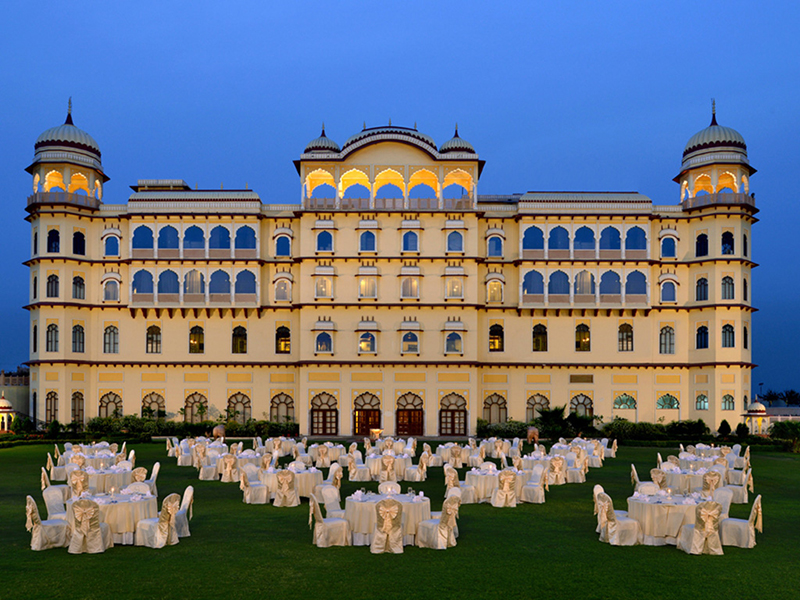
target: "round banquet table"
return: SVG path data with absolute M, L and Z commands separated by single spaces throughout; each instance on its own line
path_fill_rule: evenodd
M 699 458 L 691 459 L 683 458 L 679 458 L 679 463 L 681 470 L 694 471 L 703 468 L 708 470 L 713 466 L 714 458 L 705 458 L 707 459 Z
M 347 453 L 347 451 L 341 443 L 340 445 L 328 446 L 328 456 L 331 462 L 337 462 L 339 457 Z M 313 444 L 307 449 L 307 453 L 311 456 L 312 460 L 316 462 L 318 454 L 318 449 L 319 445 Z
M 447 463 L 450 458 L 450 450 L 454 444 L 450 443 L 441 445 L 436 448 L 435 454 L 443 459 L 444 463 Z M 466 463 L 472 453 L 472 449 L 468 446 L 461 446 L 461 460 Z M 487 456 L 491 455 L 490 451 L 487 447 Z
M 259 466 L 260 457 L 256 455 L 251 456 L 237 456 L 238 467 L 240 468 L 249 463 L 254 465 Z M 224 457 L 225 455 L 221 455 L 216 458 L 216 467 L 217 475 L 221 476 L 223 472 Z
M 532 470 L 537 464 L 541 464 L 543 466 L 545 473 L 549 468 L 550 458 L 546 456 L 542 456 L 541 458 L 535 458 L 528 456 L 530 457 L 523 457 L 522 462 L 524 470 Z
M 324 479 L 321 469 L 312 471 L 310 469 L 295 474 L 295 486 L 300 497 L 311 497 L 316 486 L 323 483 Z M 273 498 L 277 489 L 278 483 L 277 476 L 278 470 L 271 471 L 262 469 L 259 472 L 259 480 L 266 486 L 271 498 Z
M 372 539 L 372 535 L 376 527 L 376 503 L 383 499 L 391 497 L 399 501 L 403 508 L 403 545 L 414 545 L 417 526 L 420 522 L 431 518 L 430 499 L 424 496 L 422 501 L 413 501 L 420 496 L 411 496 L 407 494 L 387 495 L 368 493 L 361 502 L 350 497 L 346 498 L 345 507 L 345 518 L 350 525 L 353 536 L 353 545 L 358 546 L 370 545 Z
M 98 503 L 100 511 L 99 520 L 109 525 L 115 544 L 130 545 L 134 543 L 134 535 L 138 521 L 145 519 L 154 518 L 158 516 L 157 500 L 155 496 L 146 497 L 137 495 L 115 494 L 114 496 L 102 495 L 87 498 Z M 70 528 L 74 528 L 73 498 L 67 502 L 67 519 Z
M 89 473 L 89 487 L 93 488 L 99 493 L 106 493 L 112 488 L 119 490 L 130 484 L 133 480 L 133 472 L 129 471 L 98 471 L 94 473 Z
M 695 448 L 696 455 L 705 458 L 716 458 L 721 456 L 721 451 L 720 447 L 712 447 L 702 444 L 697 444 Z
M 99 471 L 115 464 L 115 457 L 112 453 L 108 455 L 103 455 L 85 456 L 85 463 L 83 468 L 91 467 Z M 66 463 L 70 463 L 69 459 Z
M 564 456 L 570 452 L 570 446 L 566 444 L 556 443 L 551 447 L 550 451 L 550 455 L 553 456 L 559 455 Z
M 472 485 L 475 489 L 476 500 L 479 502 L 490 502 L 493 491 L 499 486 L 499 476 L 500 470 L 490 472 L 486 471 L 477 472 L 469 471 L 465 474 L 465 485 Z M 524 486 L 530 478 L 532 472 L 523 471 L 517 473 L 515 489 L 518 499 L 520 497 L 521 491 Z
M 687 471 L 675 472 L 665 471 L 667 486 L 668 487 L 681 493 L 691 493 L 692 489 L 702 487 L 703 474 L 699 474 L 691 471 Z
M 406 468 L 412 466 L 412 460 L 409 456 L 404 458 L 401 454 L 400 456 L 395 456 L 394 470 L 398 481 L 402 481 L 405 475 Z M 381 455 L 372 455 L 367 457 L 365 464 L 369 468 L 371 476 L 377 481 L 379 477 L 382 457 Z
M 693 500 L 691 504 L 683 504 L 685 497 L 677 495 L 669 499 L 663 496 L 635 497 L 628 498 L 628 517 L 634 519 L 639 522 L 643 533 L 643 544 L 652 546 L 675 545 L 681 527 L 685 524 L 694 524 L 697 503 Z

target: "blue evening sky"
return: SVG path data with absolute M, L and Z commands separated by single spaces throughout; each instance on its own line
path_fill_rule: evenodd
M 64 121 L 68 96 L 73 96 L 75 123 L 97 139 L 109 177 L 104 201 L 124 203 L 138 178 L 182 178 L 203 188 L 241 188 L 247 183 L 267 203 L 297 203 L 301 186 L 292 162 L 325 121 L 328 136 L 340 143 L 363 127 L 392 123 L 418 127 L 441 144 L 452 136 L 454 123 L 488 163 L 478 187 L 481 194 L 552 190 L 640 191 L 659 205 L 678 202 L 677 174 L 685 141 L 710 122 L 710 98 L 716 97 L 718 121 L 743 133 L 751 162 L 759 171 L 750 182 L 761 212 L 752 239 L 752 256 L 761 265 L 753 274 L 752 300 L 759 309 L 753 324 L 754 387 L 800 388 L 798 344 L 790 340 L 800 328 L 800 278 L 792 274 L 799 254 L 788 242 L 796 238 L 799 213 L 792 182 L 800 171 L 800 5 L 793 2 L 694 1 L 652 2 L 454 2 L 450 1 L 154 2 L 17 2 L 4 8 L 0 26 L 0 130 L 5 216 L 0 222 L 2 265 L 0 368 L 12 369 L 28 356 L 27 269 L 29 234 L 24 208 L 32 180 L 23 169 L 31 162 L 34 141 L 41 131 Z

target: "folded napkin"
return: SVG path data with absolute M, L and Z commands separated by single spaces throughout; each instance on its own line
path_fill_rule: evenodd
M 99 496 L 94 498 L 94 501 L 99 505 L 105 505 L 110 503 L 111 499 L 107 497 L 101 497 Z
M 89 466 L 84 469 L 88 474 L 96 474 L 97 472 L 93 467 Z
M 667 495 L 667 494 L 666 490 L 660 489 L 659 491 L 658 489 L 657 495 L 662 497 Z
M 481 471 L 477 468 L 473 467 L 471 470 L 472 473 L 480 473 Z
M 696 504 L 695 500 L 691 497 L 685 497 L 682 502 L 682 504 L 687 505 L 692 505 Z
M 363 494 L 359 489 L 358 491 L 354 492 L 351 497 L 354 501 L 361 502 L 363 499 Z
M 641 492 L 636 491 L 633 493 L 633 497 L 636 498 L 640 498 L 644 496 L 640 493 Z
M 424 501 L 424 498 L 420 496 L 414 496 L 412 502 L 415 503 L 420 503 Z
M 310 473 L 314 473 L 318 472 L 318 469 L 315 467 L 313 466 L 308 469 L 308 470 Z
M 127 487 L 125 487 L 119 491 L 120 494 L 129 495 L 135 493 Z
M 330 448 L 334 447 L 334 444 L 330 442 L 325 442 L 327 443 L 323 444 L 329 448 Z

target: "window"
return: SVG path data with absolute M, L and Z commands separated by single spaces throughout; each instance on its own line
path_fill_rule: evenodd
M 548 340 L 547 327 L 542 324 L 538 324 L 533 327 L 532 334 L 532 352 L 546 352 L 548 348 Z
M 523 278 L 523 295 L 544 295 L 544 279 L 542 274 L 537 271 L 528 271 Z M 551 282 L 553 280 L 551 275 Z M 568 286 L 567 288 L 567 294 L 568 292 Z
M 333 238 L 331 233 L 327 231 L 323 231 L 317 234 L 316 245 L 316 252 L 333 252 Z
M 179 238 L 177 230 L 171 226 L 167 226 L 159 229 L 158 236 L 158 249 L 170 249 L 177 250 L 179 247 Z
M 647 295 L 647 281 L 645 275 L 639 271 L 633 271 L 627 275 L 626 281 L 625 292 L 626 296 L 639 295 Z
M 134 230 L 132 240 L 132 249 L 152 249 L 154 245 L 153 231 L 148 226 L 140 225 Z
M 275 256 L 283 258 L 287 257 L 291 257 L 291 239 L 287 236 L 279 236 L 275 242 Z
M 499 236 L 492 236 L 488 238 L 487 245 L 487 256 L 491 258 L 503 258 L 503 239 Z
M 734 281 L 732 277 L 728 276 L 722 278 L 722 300 L 733 300 L 735 295 L 734 285 Z
M 413 332 L 407 332 L 402 335 L 401 342 L 401 354 L 419 354 L 419 338 L 417 334 Z
M 56 392 L 52 391 L 47 393 L 46 398 L 46 422 L 50 423 L 57 420 L 58 414 L 58 397 Z
M 241 326 L 236 326 L 232 332 L 232 353 L 237 354 L 243 354 L 247 353 L 247 331 L 245 327 Z
M 34 300 L 37 299 L 38 291 L 38 278 L 34 275 L 32 282 L 32 297 Z
M 607 271 L 602 274 L 600 281 L 600 296 L 619 296 L 621 293 L 621 282 L 619 274 L 613 271 Z
M 646 250 L 647 246 L 647 242 L 646 235 L 643 229 L 637 226 L 627 229 L 625 241 L 625 250 Z
M 104 301 L 119 301 L 119 283 L 114 280 L 109 280 L 104 285 Z
M 270 402 L 270 420 L 274 422 L 286 422 L 294 420 L 294 403 L 292 398 L 287 394 L 283 393 L 279 393 L 272 398 Z
M 325 276 L 317 276 L 315 284 L 315 298 L 333 298 L 333 281 L 331 277 Z
M 313 397 L 311 401 L 311 418 L 310 431 L 311 435 L 332 435 L 334 436 L 338 434 L 338 403 L 336 398 L 327 392 L 323 392 Z
M 204 353 L 204 328 L 198 325 L 191 327 L 189 335 L 189 353 L 194 354 L 200 354 Z
M 503 283 L 498 280 L 492 280 L 487 283 L 487 302 L 494 303 L 498 303 L 503 302 Z
M 696 257 L 703 257 L 708 256 L 708 236 L 705 234 L 701 234 L 696 237 L 696 242 L 695 253 Z
M 59 279 L 57 275 L 50 275 L 47 277 L 46 292 L 46 296 L 49 298 L 57 298 L 59 295 Z
M 492 324 L 489 329 L 489 352 L 504 352 L 504 329 L 502 325 L 498 324 Z
M 33 255 L 37 255 L 38 253 L 38 231 L 34 231 L 33 234 L 33 239 L 32 243 L 33 249 Z
M 118 257 L 120 253 L 119 250 L 119 238 L 113 235 L 106 238 L 104 244 L 104 255 L 111 257 Z
M 578 394 L 570 399 L 570 412 L 573 412 L 581 416 L 593 416 L 593 402 L 591 398 L 584 394 Z
M 695 406 L 696 410 L 709 410 L 709 404 L 708 397 L 704 394 L 699 394 L 696 398 L 696 404 Z
M 523 250 L 544 250 L 544 236 L 542 230 L 537 227 L 533 226 L 527 228 L 523 236 L 523 240 L 522 244 Z
M 632 324 L 624 323 L 618 326 L 618 351 L 623 352 L 633 352 L 633 329 Z
M 119 332 L 116 326 L 111 325 L 106 327 L 104 330 L 103 345 L 103 352 L 107 354 L 116 354 L 119 350 Z
M 464 251 L 463 236 L 460 232 L 452 231 L 447 236 L 446 252 L 457 252 L 459 253 Z
M 192 269 L 184 275 L 184 294 L 188 295 L 192 294 L 197 295 L 205 294 L 205 286 L 204 275 L 195 269 Z
M 621 236 L 618 229 L 609 226 L 603 229 L 600 236 L 600 250 L 621 250 Z
M 696 349 L 707 349 L 709 342 L 709 331 L 707 326 L 699 326 L 696 331 Z
M 661 242 L 661 258 L 676 258 L 676 243 L 674 238 L 670 237 L 664 237 Z
M 735 401 L 733 395 L 727 394 L 723 396 L 721 404 L 721 409 L 724 411 L 731 411 L 735 410 Z
M 747 257 L 748 255 L 748 237 L 746 233 L 742 235 L 742 248 L 743 256 Z
M 548 410 L 550 406 L 549 399 L 545 396 L 541 394 L 534 394 L 527 399 L 526 406 L 526 422 L 530 422 L 542 415 L 541 414 L 541 410 Z
M 32 352 L 36 353 L 38 350 L 38 329 L 37 325 L 33 325 L 32 330 Z
M 161 353 L 161 328 L 156 325 L 152 325 L 146 328 L 146 353 L 151 354 L 157 354 Z
M 275 301 L 291 301 L 291 282 L 287 279 L 279 279 L 275 284 Z
M 588 325 L 584 324 L 580 324 L 576 327 L 575 334 L 575 350 L 581 352 L 590 351 L 591 347 L 590 336 L 590 329 Z
M 587 271 L 583 270 L 576 274 L 574 281 L 574 295 L 588 295 L 595 296 L 595 280 L 593 275 Z
M 659 354 L 674 354 L 675 350 L 675 336 L 674 329 L 669 326 L 661 327 L 659 338 Z
M 448 354 L 453 353 L 458 354 L 462 354 L 462 339 L 461 335 L 455 332 L 451 332 L 446 335 L 445 341 L 445 353 Z
M 254 229 L 247 225 L 239 227 L 236 231 L 234 245 L 235 249 L 248 250 L 256 250 L 256 237 Z
M 72 242 L 72 253 L 76 255 L 80 255 L 82 256 L 86 254 L 85 235 L 81 232 L 74 232 Z
M 141 414 L 143 418 L 156 419 L 163 421 L 166 416 L 166 409 L 165 400 L 163 396 L 156 392 L 150 392 L 142 398 L 142 405 Z
M 226 413 L 228 418 L 233 420 L 242 425 L 246 424 L 251 418 L 252 414 L 251 401 L 249 397 L 241 392 L 237 392 L 231 396 L 228 400 Z
M 743 279 L 742 283 L 742 287 L 743 301 L 747 302 L 749 294 L 748 289 L 748 283 L 747 279 Z
M 58 352 L 58 326 L 54 324 L 49 324 L 46 329 L 46 352 Z
M 573 245 L 575 250 L 584 250 L 593 251 L 595 248 L 595 233 L 588 227 L 582 226 L 575 233 Z
M 154 288 L 154 283 L 152 274 L 150 272 L 143 270 L 139 270 L 134 275 L 132 282 L 132 290 L 133 294 L 153 294 Z
M 407 277 L 402 279 L 401 284 L 401 299 L 419 299 L 419 279 L 416 277 Z
M 48 230 L 47 239 L 47 253 L 56 253 L 60 251 L 60 236 L 59 231 L 55 229 Z
M 419 237 L 417 233 L 412 231 L 408 231 L 403 234 L 402 239 L 402 252 L 419 252 Z
M 358 350 L 359 354 L 364 353 L 372 354 L 376 353 L 376 339 L 374 334 L 369 332 L 363 332 L 359 335 L 359 339 Z
M 373 299 L 377 298 L 377 279 L 374 277 L 359 277 L 359 285 L 358 292 L 359 298 L 366 299 Z
M 79 276 L 73 277 L 72 293 L 73 299 L 85 299 L 85 284 L 83 278 Z
M 613 406 L 614 409 L 636 409 L 636 402 L 635 398 L 627 394 L 621 394 L 614 399 Z
M 723 255 L 734 255 L 734 236 L 732 232 L 724 232 L 721 237 L 721 250 Z
M 374 233 L 370 231 L 366 231 L 361 233 L 360 238 L 359 252 L 376 252 L 376 237 Z
M 209 235 L 209 249 L 215 249 L 230 250 L 230 233 L 228 229 L 220 225 L 213 228 Z
M 221 270 L 217 270 L 212 273 L 209 280 L 209 293 L 212 295 L 219 295 L 230 296 L 230 277 L 228 273 Z
M 235 294 L 249 294 L 256 295 L 256 275 L 251 271 L 247 270 L 243 270 L 236 274 L 234 289 Z
M 85 334 L 83 326 L 79 325 L 75 325 L 72 329 L 72 352 L 77 353 L 83 353 L 85 350 Z
M 315 353 L 325 353 L 332 354 L 332 338 L 330 334 L 326 332 L 322 332 L 316 335 Z
M 73 392 L 71 399 L 71 422 L 76 423 L 83 424 L 84 420 L 84 398 L 82 392 Z
M 656 409 L 679 409 L 679 403 L 678 399 L 674 396 L 670 394 L 664 394 L 657 399 L 656 404 Z
M 463 299 L 463 278 L 459 277 L 450 277 L 446 279 L 446 284 L 445 297 L 449 299 Z
M 743 326 L 743 347 L 745 350 L 748 349 L 749 345 L 749 340 L 748 342 L 749 335 L 748 328 L 747 326 Z
M 201 250 L 205 248 L 205 236 L 203 231 L 200 227 L 193 225 L 186 229 L 184 233 L 184 238 L 183 242 L 184 250 Z
M 699 278 L 696 283 L 696 301 L 708 301 L 708 280 L 705 278 Z
M 178 275 L 174 271 L 168 270 L 160 273 L 158 280 L 158 286 L 157 290 L 159 295 L 179 295 L 180 287 Z
M 722 348 L 735 348 L 735 331 L 733 325 L 727 324 L 722 327 Z
M 498 423 L 505 423 L 507 420 L 507 400 L 500 395 L 495 393 L 485 398 L 483 405 L 483 418 L 491 424 Z
M 276 328 L 275 341 L 275 352 L 278 354 L 289 354 L 291 351 L 291 336 L 290 329 L 285 326 L 280 326 Z
M 661 289 L 661 302 L 676 302 L 676 288 L 674 282 L 667 281 L 662 284 Z
M 548 286 L 548 295 L 569 295 L 570 291 L 569 278 L 563 271 L 556 271 L 550 275 Z
M 202 394 L 198 392 L 194 392 L 186 398 L 184 408 L 184 421 L 191 423 L 200 423 L 205 415 L 207 414 L 208 406 L 207 398 Z
M 549 234 L 548 243 L 548 250 L 569 250 L 569 242 L 570 244 L 569 235 L 565 228 L 559 226 L 552 229 Z

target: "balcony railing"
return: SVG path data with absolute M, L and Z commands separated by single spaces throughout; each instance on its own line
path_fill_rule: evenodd
M 100 204 L 100 200 L 90 196 L 65 192 L 38 192 L 29 196 L 27 203 L 28 207 L 40 204 L 61 204 L 72 205 L 95 210 L 99 208 Z
M 228 293 L 223 294 L 209 293 L 207 301 L 205 294 L 183 294 L 182 303 L 180 294 L 159 293 L 157 296 L 153 293 L 133 293 L 131 300 L 131 304 L 135 306 L 178 306 L 182 305 L 195 307 L 209 305 L 217 306 L 226 305 L 231 305 L 231 295 Z M 233 304 L 240 306 L 249 306 L 257 304 L 257 295 L 252 293 L 233 293 Z
M 305 198 L 303 205 L 306 210 L 398 210 L 430 211 L 447 210 L 469 210 L 473 208 L 473 202 L 470 198 L 448 199 L 443 199 L 441 209 L 439 198 L 410 198 L 406 200 L 399 198 L 392 199 L 382 198 L 377 198 L 373 201 L 365 198 L 344 198 L 339 201 L 339 207 L 336 208 L 336 198 Z
M 684 210 L 699 208 L 704 206 L 719 205 L 743 205 L 755 207 L 755 199 L 747 194 L 741 193 L 715 193 L 713 194 L 705 194 L 684 200 L 681 204 Z

